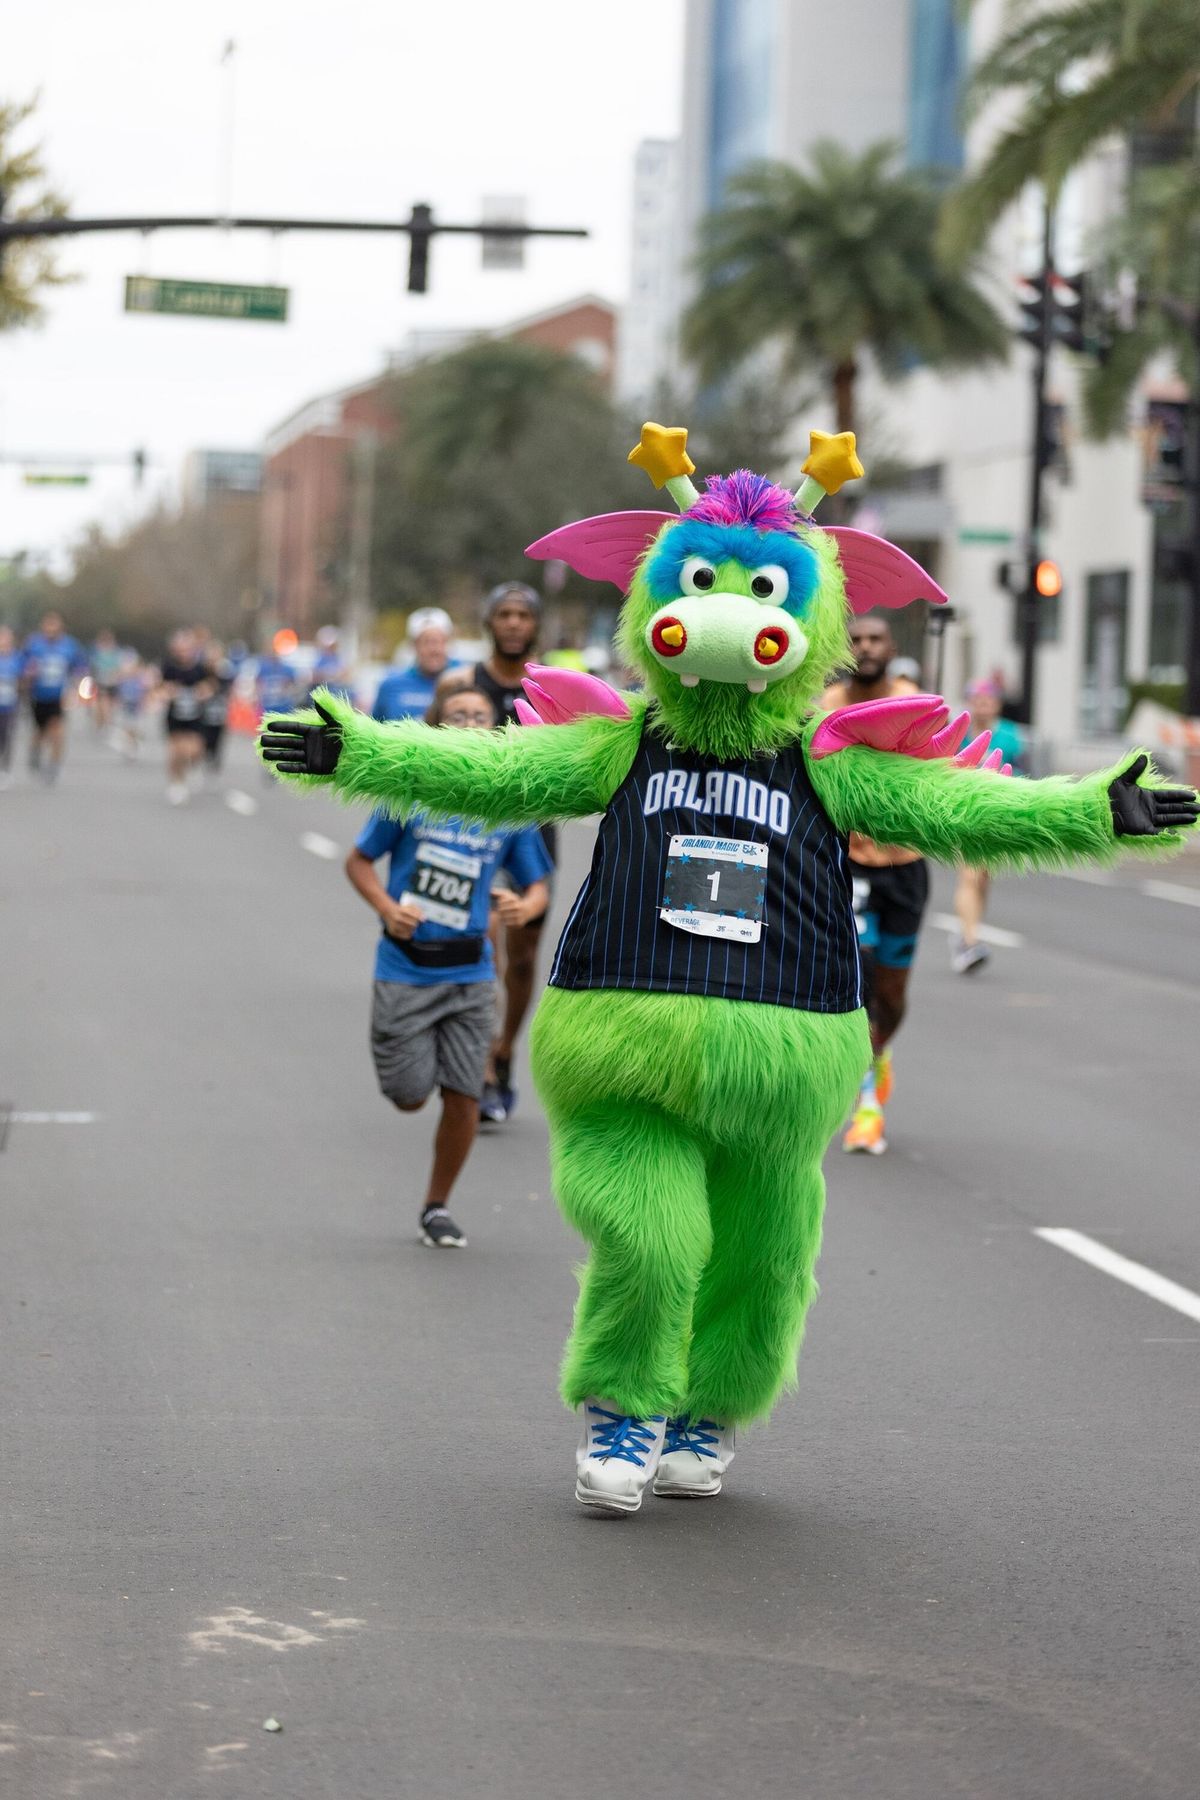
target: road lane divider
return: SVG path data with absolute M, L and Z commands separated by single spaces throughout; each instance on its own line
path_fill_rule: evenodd
M 1200 1323 L 1200 1295 L 1113 1250 L 1082 1232 L 1069 1228 L 1044 1228 L 1034 1228 L 1034 1235 L 1191 1319 Z
M 1140 885 L 1141 892 L 1150 897 L 1200 908 L 1200 889 L 1158 880 L 1145 880 Z
M 327 860 L 336 860 L 341 854 L 340 846 L 333 840 L 317 832 L 307 831 L 300 835 L 300 845 L 314 855 Z
M 225 792 L 225 805 L 232 811 L 241 816 L 251 816 L 258 811 L 258 801 L 252 796 L 240 790 L 232 789 Z
M 985 923 L 980 923 L 977 928 L 977 935 L 982 942 L 1004 948 L 1024 948 L 1025 938 L 1020 934 Z M 930 922 L 935 928 L 957 937 L 960 933 L 961 928 L 956 916 L 935 912 L 930 915 Z

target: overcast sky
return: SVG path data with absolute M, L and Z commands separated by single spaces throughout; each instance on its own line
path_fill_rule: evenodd
M 154 464 L 140 498 L 126 469 L 95 473 L 87 490 L 29 488 L 12 464 L 0 464 L 0 556 L 24 548 L 56 558 L 92 518 L 111 528 L 132 516 L 161 485 L 173 485 L 191 447 L 255 448 L 270 427 L 312 395 L 371 374 L 412 326 L 493 325 L 590 290 L 620 302 L 627 289 L 633 152 L 640 138 L 678 134 L 684 0 L 578 8 L 553 0 L 380 5 L 380 0 L 233 0 L 196 10 L 149 0 L 58 0 L 6 26 L 0 91 L 7 100 L 42 94 L 36 129 L 55 181 L 78 215 L 218 211 L 224 204 L 225 41 L 235 40 L 232 209 L 246 213 L 377 218 L 406 216 L 412 200 L 426 200 L 448 221 L 474 221 L 484 195 L 524 194 L 531 223 L 587 225 L 590 240 L 531 244 L 524 272 L 482 272 L 477 241 L 435 240 L 428 295 L 404 292 L 407 239 L 200 233 L 98 235 L 65 241 L 61 261 L 83 279 L 51 294 L 45 328 L 0 336 L 0 453 L 73 455 L 146 449 Z M 287 285 L 292 313 L 287 326 L 123 314 L 123 279 L 129 273 Z

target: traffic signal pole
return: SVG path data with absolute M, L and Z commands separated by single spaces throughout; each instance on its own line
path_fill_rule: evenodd
M 1033 438 L 1030 479 L 1024 585 L 1017 601 L 1021 665 L 1019 722 L 1031 728 L 1035 719 L 1037 652 L 1040 633 L 1040 614 L 1037 571 L 1041 556 L 1044 475 L 1048 462 L 1048 408 L 1046 390 L 1049 356 L 1054 324 L 1054 209 L 1047 195 L 1045 204 L 1039 310 L 1033 370 Z

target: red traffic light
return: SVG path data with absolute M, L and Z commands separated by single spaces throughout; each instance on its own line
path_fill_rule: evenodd
M 1042 560 L 1035 566 L 1034 585 L 1039 596 L 1046 598 L 1057 597 L 1061 592 L 1063 584 L 1061 570 L 1058 564 L 1050 560 Z

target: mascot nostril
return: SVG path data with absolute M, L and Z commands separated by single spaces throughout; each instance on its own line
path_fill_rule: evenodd
M 685 628 L 678 620 L 668 616 L 658 621 L 653 628 L 651 639 L 653 647 L 658 654 L 667 657 L 679 655 L 687 646 L 687 636 Z
M 787 653 L 790 643 L 789 634 L 781 627 L 771 627 L 761 632 L 755 641 L 754 650 L 755 659 L 759 664 L 770 665 L 776 662 Z
M 814 522 L 814 507 L 861 470 L 850 434 L 815 435 L 798 492 L 742 469 L 694 488 L 683 429 L 647 425 L 631 458 L 668 489 L 682 517 L 656 510 L 605 514 L 555 529 L 528 550 L 621 588 L 619 655 L 644 687 L 622 696 L 579 669 L 530 667 L 521 727 L 499 732 L 376 722 L 323 689 L 318 712 L 265 720 L 261 754 L 286 779 L 330 779 L 348 804 L 372 799 L 407 817 L 498 827 L 599 816 L 590 870 L 567 918 L 531 1034 L 532 1068 L 549 1124 L 556 1196 L 567 1219 L 592 1246 L 561 1376 L 562 1397 L 581 1414 L 573 1493 L 585 1506 L 633 1514 L 650 1484 L 663 1496 L 716 1496 L 734 1452 L 734 1426 L 765 1415 L 792 1382 L 820 1244 L 826 1150 L 850 1114 L 872 1056 L 847 851 L 852 830 L 949 861 L 1020 870 L 1115 860 L 1127 833 L 1143 852 L 1175 852 L 1194 834 L 1196 795 L 1157 784 L 1144 755 L 1080 779 L 1004 781 L 983 738 L 963 747 L 968 722 L 932 695 L 890 697 L 825 712 L 820 698 L 833 671 L 851 666 L 847 615 L 948 597 L 905 553 L 868 532 Z M 405 869 L 428 916 L 411 942 L 439 984 L 491 982 L 486 935 L 471 935 L 469 894 L 482 866 L 458 850 L 424 861 Z M 465 985 L 439 985 L 439 993 L 482 997 L 490 1028 L 468 1032 L 462 1010 L 420 1030 L 432 1081 L 446 1030 L 461 1093 L 479 1093 L 490 1035 L 491 993 Z M 527 1442 L 528 1420 L 512 1419 L 513 1440 Z

